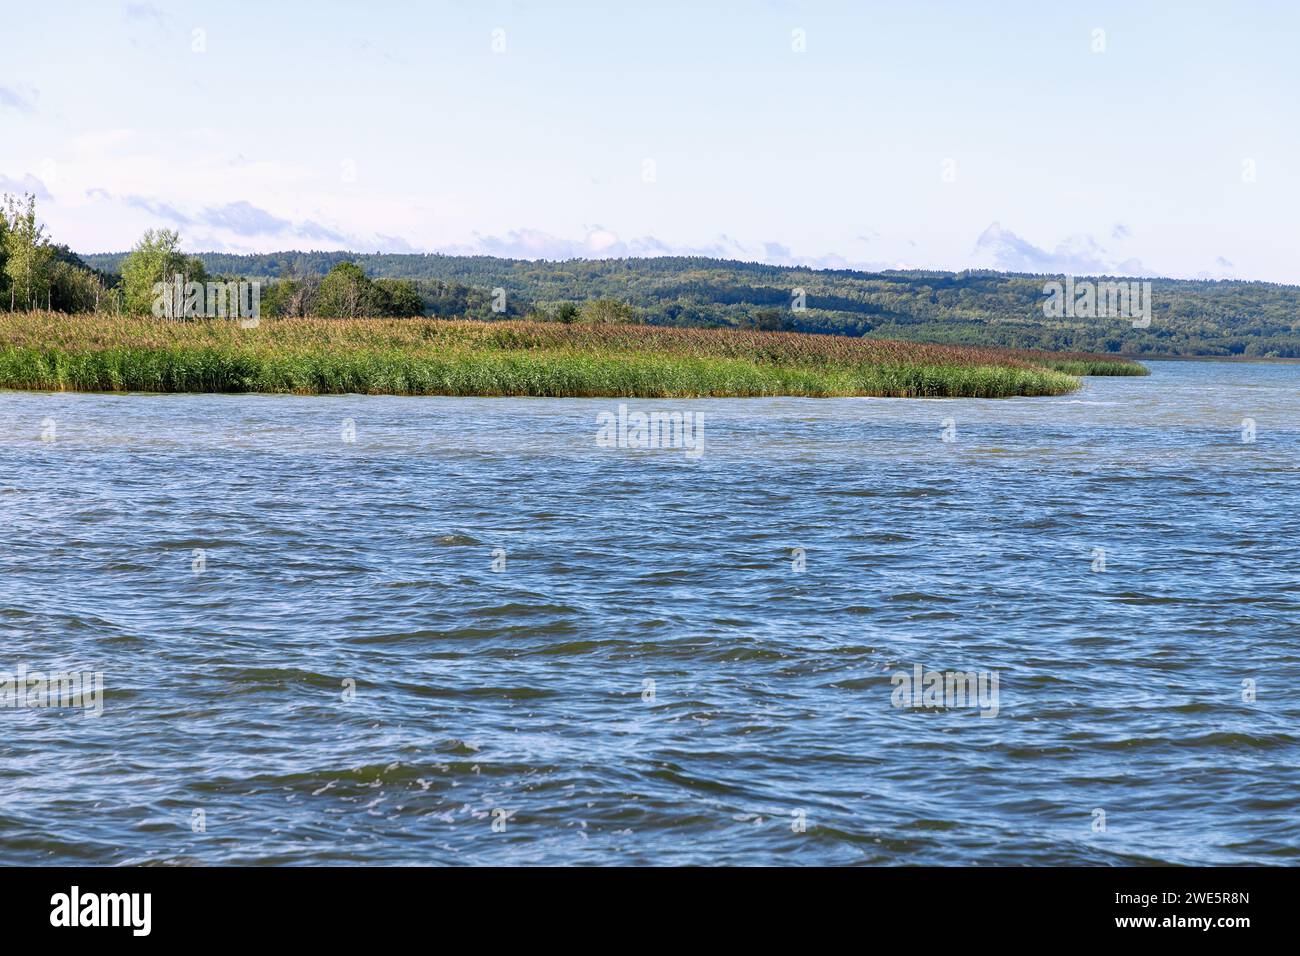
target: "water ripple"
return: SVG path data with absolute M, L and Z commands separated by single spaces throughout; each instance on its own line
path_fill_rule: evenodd
M 597 401 L 0 393 L 0 502 L 6 529 L 0 556 L 0 670 L 102 670 L 103 716 L 72 709 L 0 708 L 0 848 L 11 863 L 677 863 L 1294 864 L 1300 856 L 1300 708 L 1290 690 L 1300 683 L 1300 367 L 1154 362 L 1151 378 L 1092 380 L 1074 397 L 994 402 L 782 399 L 678 403 L 705 416 L 708 439 L 702 458 L 595 446 Z M 997 675 L 996 697 L 926 701 L 907 686 L 919 669 L 975 679 Z M 45 417 L 58 421 L 57 442 L 38 441 Z M 1256 441 L 1241 441 L 1242 418 L 1257 421 Z M 342 419 L 356 422 L 356 442 L 340 441 Z M 941 441 L 944 418 L 956 420 L 957 441 Z

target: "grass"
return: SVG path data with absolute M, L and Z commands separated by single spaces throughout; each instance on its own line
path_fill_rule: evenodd
M 1086 353 L 1056 353 L 1029 349 L 1023 350 L 1013 350 L 1009 353 L 1026 361 L 1075 376 L 1149 376 L 1149 369 L 1138 362 L 1115 356 Z
M 695 397 L 803 396 L 990 397 L 1066 394 L 1079 386 L 1078 374 L 1144 374 L 1142 365 L 1103 356 L 1056 355 L 831 336 L 638 326 L 572 326 L 540 323 L 378 319 L 264 319 L 258 328 L 245 329 L 232 320 L 173 321 L 164 319 L 32 312 L 0 314 L 0 388 L 94 391 L 351 393 L 413 395 Z

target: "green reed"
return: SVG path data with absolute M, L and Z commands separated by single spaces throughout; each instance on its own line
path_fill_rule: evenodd
M 1096 357 L 1070 356 L 1068 361 L 1004 351 L 780 333 L 748 333 L 720 330 L 550 326 L 519 322 L 488 323 L 429 320 L 266 320 L 253 330 L 222 320 L 183 322 L 138 318 L 20 313 L 0 316 L 0 388 L 83 391 L 349 393 L 410 395 L 696 397 L 802 396 L 987 397 L 1064 394 L 1077 388 L 1085 368 L 1116 369 L 1105 374 L 1142 374 L 1141 365 Z

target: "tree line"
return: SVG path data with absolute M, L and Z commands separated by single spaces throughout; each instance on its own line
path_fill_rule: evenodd
M 182 287 L 233 282 L 248 278 L 230 270 L 212 269 L 204 257 L 182 252 L 180 235 L 176 230 L 148 229 L 130 252 L 115 256 L 109 268 L 96 267 L 64 246 L 54 244 L 37 216 L 35 195 L 20 197 L 5 195 L 0 202 L 0 302 L 7 302 L 10 311 L 43 309 L 70 313 L 105 311 L 120 314 L 152 314 L 161 296 L 159 285 L 179 280 Z M 283 316 L 359 317 L 364 316 L 416 317 L 427 313 L 424 299 L 414 282 L 405 279 L 371 278 L 353 262 L 341 261 L 322 277 L 305 270 L 268 282 L 261 302 L 263 314 Z
M 54 244 L 37 217 L 35 196 L 16 197 L 7 194 L 0 198 L 0 301 L 11 310 L 49 309 L 70 312 L 97 311 L 111 305 L 112 275 L 89 266 L 66 246 Z
M 1300 288 L 1292 285 L 1232 280 L 1153 279 L 1151 326 L 1135 329 L 1124 319 L 1050 318 L 1043 313 L 1044 283 L 1061 276 L 1004 273 L 981 270 L 960 272 L 823 270 L 694 257 L 669 257 L 551 262 L 472 256 L 288 251 L 257 255 L 202 254 L 209 266 L 244 276 L 324 275 L 341 261 L 353 261 L 370 276 L 412 280 L 424 296 L 428 315 L 502 319 L 488 307 L 491 289 L 505 290 L 509 316 L 580 322 L 610 313 L 609 302 L 648 325 L 757 328 L 956 344 L 1135 354 L 1300 357 Z M 85 257 L 100 268 L 114 268 L 120 256 Z M 795 290 L 802 290 L 804 309 L 793 309 Z
M 51 242 L 36 218 L 34 196 L 21 199 L 6 196 L 0 215 L 0 298 L 12 308 L 149 313 L 154 283 L 178 273 L 195 282 L 254 280 L 262 282 L 261 312 L 268 316 L 423 316 L 485 320 L 524 319 L 570 323 L 642 323 L 665 326 L 784 330 L 958 344 L 1134 354 L 1300 357 L 1300 287 L 1264 282 L 1154 279 L 1150 327 L 1136 328 L 1123 319 L 1051 318 L 1043 313 L 1044 282 L 1059 277 L 974 270 L 964 272 L 823 270 L 694 257 L 549 261 L 512 260 L 486 256 L 293 251 L 264 254 L 182 253 L 177 232 L 150 229 L 129 253 L 79 255 Z

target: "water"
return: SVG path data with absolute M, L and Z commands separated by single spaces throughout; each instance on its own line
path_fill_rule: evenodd
M 1153 362 L 1151 378 L 1093 380 L 1072 396 L 1002 401 L 738 400 L 629 405 L 697 410 L 705 416 L 705 454 L 597 447 L 595 417 L 617 401 L 255 396 L 125 396 L 0 393 L 0 670 L 79 668 L 104 672 L 103 711 L 0 709 L 0 860 L 10 863 L 678 863 L 921 864 L 1295 863 L 1300 853 L 1300 556 L 1300 366 Z M 916 667 L 997 674 L 997 708 L 893 706 L 894 676 Z M 1256 441 L 1243 442 L 1242 418 L 1255 419 Z

